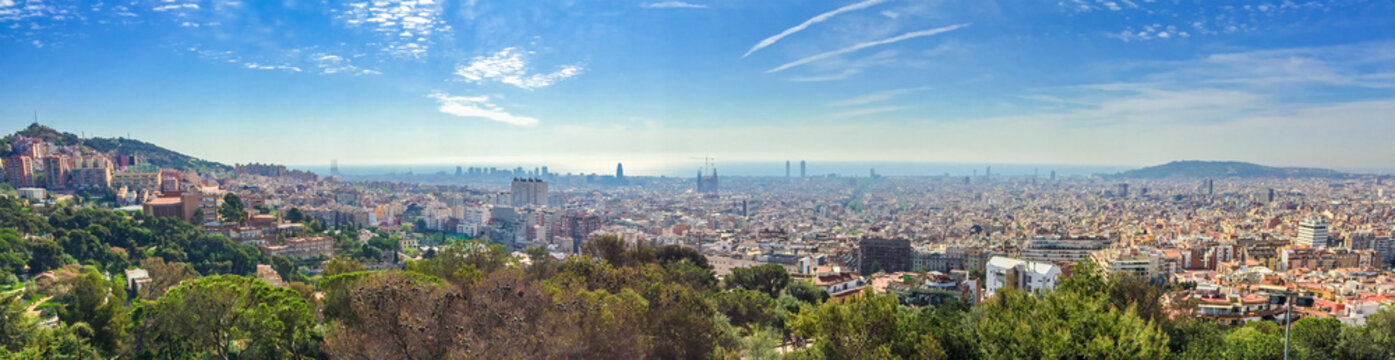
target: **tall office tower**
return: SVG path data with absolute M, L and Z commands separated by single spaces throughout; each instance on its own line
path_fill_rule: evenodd
M 1051 181 L 1055 181 L 1056 179 L 1056 172 L 1055 170 L 1051 170 L 1050 173 L 1050 179 Z
M 989 179 L 991 176 L 991 166 L 987 166 L 985 173 L 985 180 Z
M 617 163 L 616 171 L 616 175 L 615 175 L 617 179 L 623 179 L 624 177 L 623 164 L 621 163 Z
M 1117 195 L 1121 197 L 1128 197 L 1129 189 L 1129 185 L 1126 183 L 1122 183 L 1117 185 Z
M 1214 195 L 1214 184 L 1213 179 L 1208 178 L 1204 180 L 1203 189 L 1207 195 Z
M 807 177 L 807 173 L 806 171 L 807 169 L 805 160 L 801 160 L 800 167 L 800 172 L 801 178 Z
M 1294 244 L 1312 247 L 1326 247 L 1328 239 L 1328 231 L 1329 223 L 1323 218 L 1309 218 L 1300 222 L 1297 236 L 1294 240 Z
M 514 207 L 537 206 L 542 206 L 547 205 L 548 197 L 548 188 L 546 182 L 535 178 L 515 178 L 511 184 L 511 203 Z
M 1275 190 L 1272 188 L 1268 188 L 1265 195 L 1264 200 L 1265 203 L 1269 203 L 1274 201 L 1276 197 L 1275 194 Z
M 462 176 L 463 172 L 463 167 L 459 166 L 458 165 L 455 171 L 455 176 Z
M 550 174 L 549 169 L 547 166 L 542 166 L 541 168 L 541 172 L 542 176 L 551 176 L 551 172 Z
M 785 168 L 786 172 L 786 176 L 787 178 L 791 177 L 791 162 L 787 160 L 785 165 L 787 166 Z

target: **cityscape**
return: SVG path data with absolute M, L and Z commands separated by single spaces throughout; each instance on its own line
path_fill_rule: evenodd
M 0 120 L 0 359 L 1395 359 L 1395 193 L 1395 150 L 1385 136 L 1395 129 L 1395 3 L 1072 0 L 1039 4 L 904 0 L 750 3 L 722 1 L 532 2 L 395 0 L 334 2 L 144 1 L 110 3 L 0 0 Z

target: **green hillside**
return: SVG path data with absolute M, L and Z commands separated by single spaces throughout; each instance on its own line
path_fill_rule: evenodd
M 163 168 L 169 168 L 182 170 L 211 171 L 222 171 L 231 170 L 230 166 L 193 157 L 152 144 L 138 140 L 119 138 L 95 138 L 83 139 L 71 133 L 63 132 L 35 123 L 24 129 L 3 138 L 3 144 L 0 144 L 0 153 L 7 156 L 14 154 L 10 146 L 10 140 L 17 135 L 22 135 L 28 137 L 41 138 L 59 145 L 81 145 L 98 152 L 108 153 L 113 152 L 117 155 L 135 155 L 139 157 L 145 162 Z

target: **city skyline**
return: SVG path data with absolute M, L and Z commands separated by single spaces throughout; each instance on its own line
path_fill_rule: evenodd
M 1250 161 L 1267 165 L 1349 169 L 1384 167 L 1395 153 L 1381 137 L 1395 128 L 1384 116 L 1395 109 L 1395 30 L 1395 4 L 1353 2 L 1244 2 L 1066 1 L 1058 3 L 859 1 L 752 4 L 722 1 L 581 3 L 388 1 L 369 3 L 173 1 L 116 5 L 0 0 L 0 63 L 10 79 L 0 96 L 0 116 L 11 129 L 23 128 L 37 112 L 40 123 L 87 136 L 132 136 L 198 157 L 226 163 L 269 162 L 304 165 L 339 159 L 361 164 L 427 165 L 494 164 L 574 164 L 601 172 L 618 162 L 631 164 L 634 175 L 663 164 L 693 169 L 693 156 L 713 156 L 724 162 L 908 162 L 996 164 L 1096 164 L 1145 166 L 1186 159 Z

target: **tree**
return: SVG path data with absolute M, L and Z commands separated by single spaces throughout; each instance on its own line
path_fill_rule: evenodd
M 1110 303 L 1113 308 L 1123 310 L 1133 305 L 1137 314 L 1144 319 L 1150 321 L 1161 318 L 1163 314 L 1163 306 L 1159 299 L 1163 293 L 1162 287 L 1151 284 L 1148 279 L 1138 275 L 1129 273 L 1117 273 L 1110 276 L 1109 293 Z
M 90 342 L 108 356 L 115 356 L 122 348 L 126 333 L 126 326 L 129 320 L 125 302 L 125 294 L 121 285 L 108 281 L 93 268 L 88 268 L 78 277 L 71 280 L 71 288 L 60 300 L 64 305 L 59 312 L 59 318 L 72 327 L 82 323 L 91 329 Z
M 1091 283 L 1068 285 L 1084 274 L 1078 273 L 1062 284 L 1061 288 L 1078 290 L 1059 290 L 1039 297 L 1009 288 L 1003 289 L 975 310 L 976 329 L 983 354 L 990 358 L 1059 358 L 1068 356 L 1075 358 L 1119 358 L 1140 359 L 1164 357 L 1168 351 L 1168 337 L 1155 325 L 1140 318 L 1130 309 L 1120 310 L 1112 308 L 1106 298 L 1097 296 L 1108 289 L 1091 287 L 1095 279 L 1083 278 Z M 1096 291 L 1096 296 L 1087 295 L 1075 291 Z
M 0 348 L 10 352 L 19 351 L 30 341 L 37 326 L 35 320 L 25 314 L 25 307 L 18 296 L 10 296 L 0 296 Z
M 826 290 L 809 281 L 800 280 L 798 281 L 791 281 L 785 288 L 784 293 L 791 296 L 799 300 L 813 305 L 817 305 L 822 303 L 828 299 L 830 295 Z
M 1169 338 L 1169 347 L 1175 358 L 1182 359 L 1193 359 L 1197 360 L 1212 359 L 1226 351 L 1224 340 L 1225 333 L 1219 326 L 1196 319 L 1187 318 L 1176 321 L 1167 327 Z
M 940 359 L 945 357 L 944 350 L 927 328 L 915 326 L 893 295 L 865 292 L 851 296 L 840 302 L 826 302 L 811 311 L 801 312 L 792 322 L 790 327 L 797 336 L 811 340 L 813 344 L 806 355 L 816 358 L 835 359 L 902 358 Z
M 1242 327 L 1232 329 L 1224 337 L 1226 350 L 1224 358 L 1238 360 L 1259 360 L 1282 359 L 1283 355 L 1283 340 L 1281 331 L 1266 330 L 1261 326 L 1250 326 L 1256 324 L 1263 324 L 1274 325 L 1273 323 L 1261 322 L 1253 322 Z
M 297 344 L 307 338 L 314 318 L 307 304 L 295 291 L 271 286 L 257 279 L 230 275 L 218 275 L 188 281 L 165 294 L 151 306 L 143 321 L 150 331 L 141 338 L 137 353 L 148 352 L 151 357 L 182 357 L 186 354 L 209 354 L 224 359 L 233 358 L 233 342 L 245 344 L 243 352 L 256 357 L 279 358 L 301 358 Z
M 785 312 L 775 300 L 763 293 L 750 290 L 739 289 L 717 293 L 714 298 L 717 311 L 725 315 L 732 325 L 748 328 L 771 327 L 783 327 L 785 320 Z
M 307 218 L 304 214 L 300 209 L 296 208 L 292 208 L 287 211 L 283 218 L 285 220 L 294 223 L 299 223 L 305 220 Z
M 142 260 L 140 264 L 147 272 L 151 279 L 149 283 L 139 289 L 139 296 L 150 301 L 160 297 L 167 291 L 187 280 L 196 278 L 200 275 L 189 263 L 175 262 L 167 262 L 161 257 L 149 257 Z
M 789 274 L 782 266 L 775 264 L 764 264 L 759 266 L 744 268 L 732 268 L 732 273 L 725 278 L 729 288 L 739 288 L 758 291 L 765 293 L 775 299 L 789 282 Z
M 324 276 L 330 276 L 360 271 L 364 270 L 364 267 L 356 260 L 340 256 L 336 256 L 324 264 Z
M 245 220 L 247 216 L 245 206 L 238 195 L 232 192 L 227 192 L 223 199 L 223 203 L 218 210 L 220 217 L 224 222 L 233 223 L 240 223 Z
M 65 263 L 63 249 L 60 245 L 51 240 L 36 240 L 31 243 L 29 247 L 31 253 L 31 257 L 28 263 L 31 274 L 37 274 L 60 267 Z
M 1329 358 L 1338 353 L 1338 346 L 1341 339 L 1341 333 L 1344 326 L 1340 321 L 1330 318 L 1309 318 L 1300 319 L 1291 325 L 1291 346 L 1295 359 L 1324 359 Z

